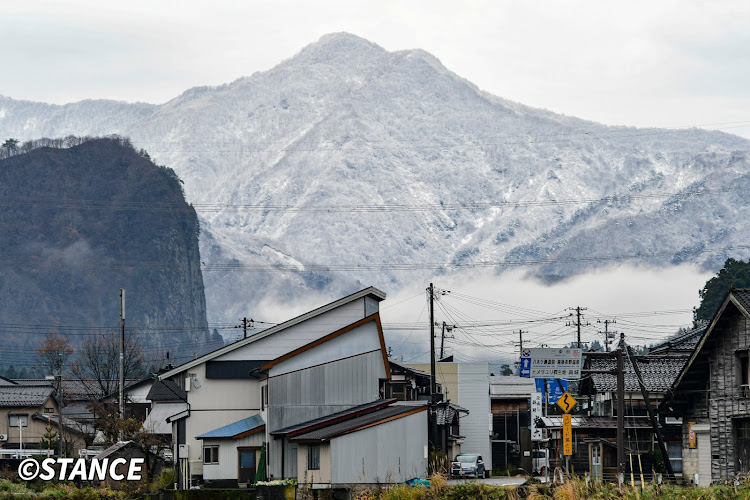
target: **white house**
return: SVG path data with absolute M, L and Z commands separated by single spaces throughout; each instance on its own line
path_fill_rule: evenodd
M 267 473 L 270 478 L 297 477 L 297 444 L 269 438 L 271 431 L 324 416 L 379 399 L 379 381 L 389 378 L 390 374 L 379 314 L 379 302 L 385 299 L 385 292 L 370 287 L 204 355 L 162 374 L 159 380 L 172 380 L 185 390 L 187 409 L 168 419 L 172 423 L 176 456 L 179 460 L 180 484 L 188 488 L 191 476 L 206 477 L 207 466 L 222 465 L 223 454 L 219 450 L 218 463 L 206 462 L 204 447 L 211 432 L 255 416 L 262 418 L 267 449 Z M 237 461 L 240 445 L 229 436 L 216 446 L 235 446 L 232 459 Z M 217 467 L 207 474 L 212 477 L 214 470 L 222 470 L 224 475 L 231 473 L 230 468 Z M 241 478 L 241 471 L 234 470 L 235 476 L 216 478 L 225 480 Z

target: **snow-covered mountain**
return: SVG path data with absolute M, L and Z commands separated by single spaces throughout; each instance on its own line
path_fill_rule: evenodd
M 219 87 L 195 88 L 162 105 L 105 101 L 87 101 L 59 106 L 0 98 L 0 138 L 30 139 L 46 136 L 123 134 L 178 174 L 202 221 L 201 247 L 210 322 L 251 315 L 262 300 L 281 301 L 315 292 L 332 298 L 370 283 L 392 292 L 406 285 L 425 282 L 436 273 L 499 273 L 520 263 L 539 276 L 553 280 L 622 260 L 655 267 L 691 261 L 710 269 L 719 269 L 727 256 L 748 258 L 750 208 L 747 203 L 750 141 L 719 132 L 611 127 L 525 106 L 488 94 L 445 68 L 435 57 L 421 50 L 391 52 L 349 33 L 328 35 L 272 69 Z M 734 246 L 730 253 L 709 251 Z

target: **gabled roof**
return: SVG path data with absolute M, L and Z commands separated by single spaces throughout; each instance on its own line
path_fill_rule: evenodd
M 20 407 L 24 406 L 37 407 L 45 403 L 54 394 L 54 389 L 49 386 L 24 386 L 18 385 L 14 386 L 10 385 L 8 386 L 0 386 L 0 407 Z
M 225 438 L 238 439 L 265 430 L 265 423 L 260 415 L 254 415 L 254 416 L 232 423 L 206 433 L 196 436 L 196 439 L 218 439 Z
M 750 289 L 735 289 L 729 291 L 722 304 L 714 315 L 705 332 L 700 339 L 696 347 L 674 382 L 672 388 L 676 389 L 682 381 L 700 353 L 703 347 L 713 332 L 721 317 L 730 303 L 734 305 L 740 312 L 746 318 L 750 319 Z
M 649 355 L 645 356 L 634 356 L 639 367 L 646 389 L 650 392 L 659 392 L 664 393 L 669 390 L 688 359 L 688 355 L 670 355 L 666 356 Z M 592 374 L 591 379 L 592 390 L 596 392 L 615 392 L 617 388 L 617 376 L 612 374 Z M 640 392 L 640 386 L 629 358 L 626 354 L 624 358 L 625 380 L 625 392 Z M 615 359 L 599 358 L 588 358 L 587 363 L 587 368 L 597 370 L 614 370 L 618 367 Z
M 413 404 L 394 404 L 376 409 L 351 419 L 336 423 L 290 438 L 289 442 L 320 442 L 327 441 L 336 437 L 347 434 L 404 417 L 421 412 L 426 412 L 427 408 L 427 403 L 419 405 Z
M 354 293 L 301 315 L 287 321 L 225 346 L 178 366 L 171 370 L 159 375 L 160 380 L 164 380 L 198 365 L 252 343 L 332 310 L 346 304 L 365 297 L 370 296 L 379 301 L 385 300 L 386 294 L 372 286 Z
M 80 434 L 95 434 L 96 430 L 94 426 L 88 423 L 82 422 L 63 416 L 63 423 L 66 430 Z M 59 415 L 41 414 L 43 413 L 36 413 L 32 414 L 32 419 L 37 420 L 59 427 Z
M 156 380 L 152 386 L 146 398 L 151 401 L 156 402 L 185 402 L 187 398 L 187 393 L 176 383 L 170 380 Z

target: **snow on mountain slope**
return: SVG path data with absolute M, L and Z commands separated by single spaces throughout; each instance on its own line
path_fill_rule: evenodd
M 162 163 L 176 170 L 202 221 L 201 247 L 209 315 L 213 322 L 251 313 L 262 299 L 286 300 L 313 291 L 332 298 L 371 283 L 390 291 L 438 273 L 470 273 L 487 263 L 540 262 L 529 270 L 553 280 L 612 262 L 611 258 L 643 254 L 632 262 L 660 266 L 688 260 L 715 269 L 725 256 L 704 251 L 709 247 L 741 244 L 749 237 L 742 192 L 723 198 L 716 194 L 689 195 L 696 186 L 739 187 L 748 163 L 742 151 L 750 151 L 750 142 L 718 132 L 610 127 L 513 103 L 487 93 L 446 69 L 435 57 L 421 50 L 390 52 L 354 35 L 330 34 L 274 68 L 221 86 L 191 89 L 161 106 L 94 101 L 57 106 L 0 98 L 0 137 L 30 138 L 74 134 L 124 134 Z M 691 210 L 675 209 L 675 197 L 687 199 Z M 740 248 L 733 256 L 746 257 L 750 252 Z M 500 273 L 506 266 L 488 268 Z

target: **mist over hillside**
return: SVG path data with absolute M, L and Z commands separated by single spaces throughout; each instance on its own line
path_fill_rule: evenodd
M 615 263 L 659 267 L 690 263 L 707 270 L 719 270 L 727 256 L 750 258 L 747 197 L 750 142 L 732 135 L 695 129 L 673 130 L 612 127 L 521 105 L 489 94 L 445 68 L 437 58 L 421 50 L 390 52 L 359 37 L 332 33 L 272 69 L 217 87 L 194 88 L 160 106 L 96 100 L 57 106 L 0 97 L 0 137 L 30 138 L 76 134 L 123 134 L 148 151 L 158 163 L 172 167 L 183 181 L 186 199 L 193 204 L 202 223 L 200 241 L 209 318 L 213 322 L 263 314 L 258 305 L 320 296 L 322 301 L 372 284 L 392 293 L 439 276 L 493 275 L 519 267 L 549 283 Z

